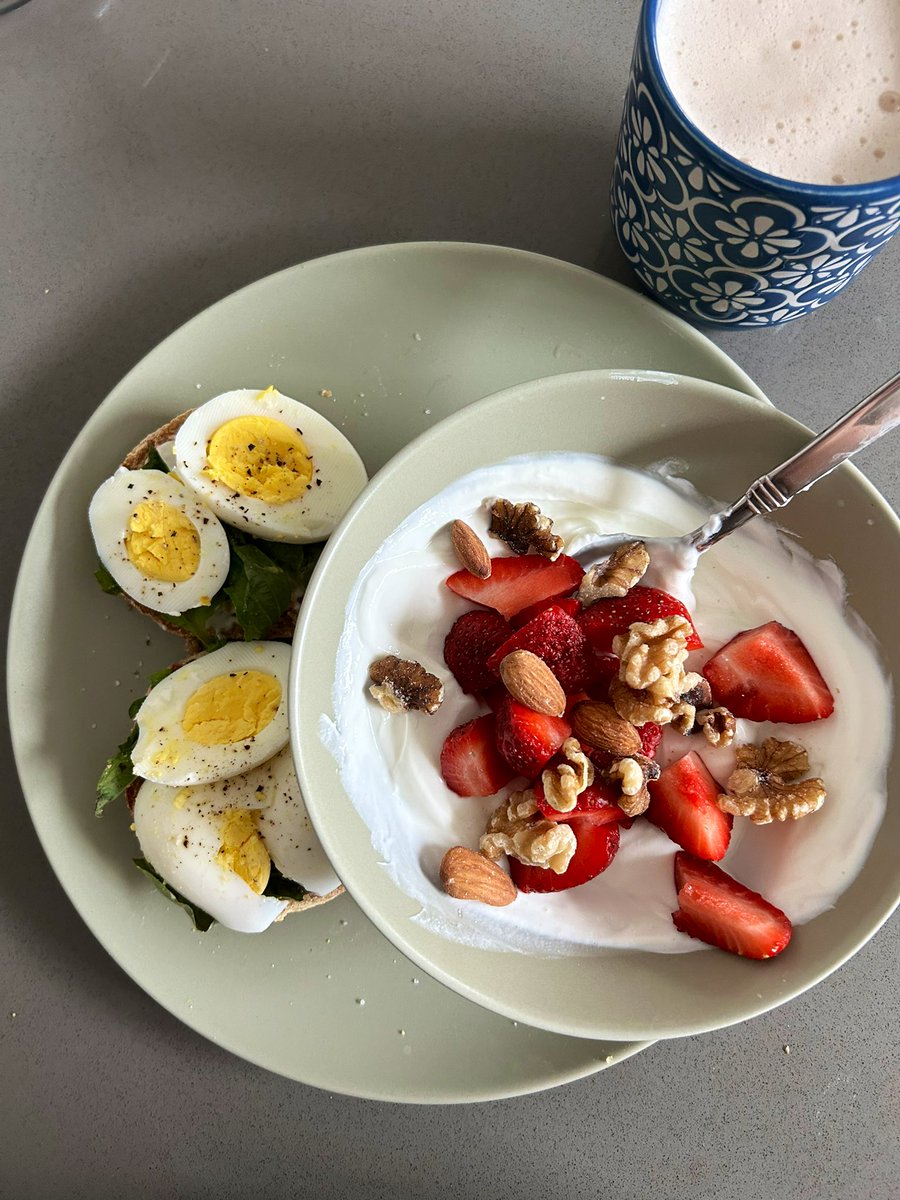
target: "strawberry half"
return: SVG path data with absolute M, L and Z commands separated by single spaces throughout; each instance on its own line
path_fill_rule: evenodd
M 623 597 L 603 599 L 586 608 L 577 618 L 591 645 L 600 653 L 612 652 L 613 637 L 626 633 L 633 622 L 652 622 L 666 616 L 681 615 L 691 622 L 693 632 L 687 643 L 688 650 L 702 649 L 703 643 L 693 626 L 690 615 L 681 601 L 660 589 L 636 585 Z
M 454 622 L 444 642 L 444 660 L 464 692 L 474 694 L 485 691 L 499 681 L 498 671 L 488 668 L 487 661 L 494 650 L 509 637 L 511 630 L 508 622 L 494 610 L 478 609 L 463 614 Z
M 756 893 L 734 879 L 715 865 L 679 851 L 675 857 L 674 871 L 679 907 L 672 915 L 675 926 L 684 933 L 729 952 L 753 959 L 766 959 L 781 953 L 790 942 L 793 926 L 785 913 Z
M 504 617 L 509 619 L 529 606 L 551 598 L 566 595 L 578 586 L 584 573 L 579 563 L 569 556 L 561 555 L 553 561 L 536 554 L 491 558 L 491 576 L 481 580 L 464 569 L 453 573 L 446 581 L 446 585 L 456 594 L 497 611 Z
M 575 808 L 567 812 L 562 812 L 552 807 L 546 799 L 541 781 L 535 785 L 534 792 L 539 811 L 545 819 L 564 823 L 576 817 L 599 824 L 618 823 L 630 828 L 632 821 L 616 803 L 616 793 L 606 785 L 596 782 L 587 788 L 578 796 Z
M 528 650 L 542 659 L 551 669 L 566 693 L 582 690 L 588 671 L 586 638 L 576 620 L 559 606 L 553 605 L 546 608 L 502 643 L 487 659 L 487 669 L 498 672 L 503 658 L 514 650 Z
M 531 778 L 538 774 L 571 733 L 571 726 L 565 719 L 535 712 L 508 696 L 501 704 L 496 715 L 496 744 L 499 752 L 515 773 Z
M 492 795 L 510 782 L 516 774 L 499 754 L 496 745 L 496 719 L 493 713 L 488 713 L 456 728 L 445 739 L 440 758 L 441 773 L 447 786 L 459 796 L 480 797 Z
M 692 751 L 665 768 L 658 779 L 648 784 L 651 799 L 645 815 L 688 853 L 700 859 L 717 861 L 723 857 L 729 846 L 733 818 L 719 809 L 717 799 L 721 789 L 697 753 Z
M 703 669 L 717 703 L 726 707 L 736 716 L 758 721 L 805 723 L 828 717 L 834 710 L 833 696 L 808 650 L 797 634 L 775 620 L 759 627 L 740 633 L 712 656 Z
M 599 823 L 587 817 L 570 817 L 567 822 L 575 833 L 577 844 L 575 852 L 565 872 L 557 874 L 549 868 L 528 866 L 511 857 L 509 863 L 511 877 L 519 891 L 544 893 L 561 891 L 586 883 L 607 869 L 613 860 L 619 847 L 620 829 L 618 822 Z
M 511 622 L 513 628 L 517 629 L 526 624 L 550 606 L 556 606 L 562 608 L 569 616 L 574 617 L 581 611 L 581 603 L 573 597 L 552 597 L 529 606 L 515 615 Z

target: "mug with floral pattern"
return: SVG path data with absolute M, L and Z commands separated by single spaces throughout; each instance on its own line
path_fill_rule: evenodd
M 744 164 L 715 145 L 683 113 L 663 77 L 656 42 L 657 13 L 662 0 L 644 0 L 621 124 L 610 198 L 612 220 L 620 246 L 649 294 L 692 319 L 718 325 L 762 327 L 783 324 L 820 307 L 844 288 L 900 228 L 900 176 L 852 185 L 814 185 L 781 179 Z

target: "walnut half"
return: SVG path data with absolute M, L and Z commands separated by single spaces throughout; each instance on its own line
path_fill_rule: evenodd
M 761 746 L 743 745 L 736 747 L 737 767 L 726 781 L 726 793 L 718 795 L 717 804 L 722 811 L 749 818 L 754 824 L 766 824 L 775 821 L 795 820 L 818 810 L 827 796 L 822 778 L 801 779 L 809 770 L 808 756 L 804 747 L 798 743 L 769 738 Z
M 498 497 L 490 508 L 491 519 L 488 534 L 503 541 L 517 554 L 535 553 L 552 560 L 556 559 L 565 546 L 561 537 L 552 533 L 552 520 L 541 513 L 539 508 L 531 502 L 515 503 Z
M 584 607 L 588 607 L 602 599 L 623 597 L 643 577 L 650 563 L 650 556 L 643 541 L 633 541 L 619 546 L 607 560 L 590 568 L 582 579 L 576 596 Z
M 648 781 L 658 779 L 661 773 L 659 765 L 652 759 L 642 754 L 635 755 L 617 760 L 608 768 L 606 773 L 611 782 L 619 784 L 621 793 L 617 799 L 618 806 L 630 817 L 638 816 L 646 810 L 650 802 L 650 795 L 647 785 Z
M 505 853 L 527 865 L 548 868 L 561 875 L 567 868 L 577 846 L 574 832 L 567 823 L 545 820 L 539 816 L 537 805 L 531 790 L 511 794 L 492 814 L 485 833 L 480 840 L 479 849 L 488 859 L 495 860 Z
M 443 700 L 444 689 L 440 679 L 415 661 L 402 659 L 395 655 L 388 655 L 371 664 L 369 673 L 372 683 L 369 692 L 383 708 L 392 713 L 410 710 L 420 710 L 430 714 L 435 712 Z
M 556 811 L 569 812 L 575 808 L 579 795 L 594 783 L 594 765 L 582 751 L 578 739 L 569 737 L 563 742 L 562 751 L 566 761 L 543 771 L 541 778 L 545 799 Z

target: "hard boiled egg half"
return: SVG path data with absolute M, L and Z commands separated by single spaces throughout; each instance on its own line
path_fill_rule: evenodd
M 176 472 L 212 507 L 223 521 L 266 539 L 298 543 L 320 541 L 330 534 L 368 480 L 361 459 L 346 437 L 321 414 L 271 388 L 260 392 L 247 389 L 224 393 L 194 410 L 175 435 Z
M 241 932 L 261 932 L 283 913 L 287 902 L 263 895 L 273 860 L 281 873 L 321 897 L 340 885 L 310 825 L 288 746 L 271 760 L 235 778 L 198 786 L 176 788 L 145 781 L 136 797 L 133 822 L 143 855 L 170 886 L 228 928 Z
M 100 560 L 126 594 L 147 607 L 162 614 L 176 615 L 208 603 L 223 584 L 229 570 L 230 554 L 226 533 L 214 513 L 185 484 L 159 470 L 129 470 L 121 468 L 98 488 L 89 507 L 89 523 Z
M 282 750 L 288 741 L 287 684 L 291 647 L 278 642 L 235 642 L 196 658 L 174 671 L 151 690 L 137 713 L 138 738 L 132 751 L 133 772 L 142 778 L 170 786 L 194 785 L 232 778 L 266 761 Z

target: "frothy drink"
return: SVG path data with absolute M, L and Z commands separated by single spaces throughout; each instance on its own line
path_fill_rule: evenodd
M 661 0 L 657 29 L 660 62 L 668 85 L 688 118 L 718 146 L 754 167 L 789 180 L 821 184 L 863 183 L 900 174 L 900 0 Z

